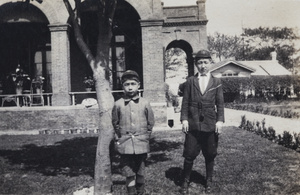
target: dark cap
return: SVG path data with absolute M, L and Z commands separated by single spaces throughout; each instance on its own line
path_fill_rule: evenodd
M 138 73 L 132 70 L 128 70 L 124 72 L 121 78 L 123 84 L 126 80 L 130 79 L 135 80 L 138 82 L 139 82 L 139 75 L 137 74 Z
M 207 58 L 211 59 L 211 56 L 209 51 L 205 50 L 202 50 L 198 51 L 195 57 L 195 59 L 203 58 Z

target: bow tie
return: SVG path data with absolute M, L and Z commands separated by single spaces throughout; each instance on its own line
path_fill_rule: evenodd
M 204 74 L 199 75 L 205 77 L 208 75 Z
M 124 98 L 125 105 L 126 105 L 131 101 L 136 102 L 134 103 L 138 103 L 139 99 L 139 96 L 131 98 Z

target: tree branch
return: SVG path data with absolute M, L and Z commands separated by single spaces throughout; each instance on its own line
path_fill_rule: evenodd
M 103 12 L 98 14 L 98 22 L 99 20 L 98 27 L 98 32 L 99 30 L 97 45 L 97 52 L 96 59 L 97 61 L 102 59 L 103 60 L 104 59 L 101 64 L 103 66 L 107 68 L 105 69 L 108 69 L 109 59 L 109 46 L 111 41 L 112 33 L 112 26 L 114 14 L 116 9 L 117 1 L 118 0 L 100 0 L 98 1 L 98 5 L 102 8 Z
M 95 60 L 94 56 L 93 56 L 91 51 L 87 45 L 84 41 L 80 27 L 80 26 L 78 23 L 78 21 L 70 4 L 69 0 L 63 0 L 67 10 L 70 16 L 71 21 L 73 25 L 76 41 L 78 45 L 81 50 L 85 55 L 86 58 L 90 65 L 95 63 L 93 63 L 92 64 L 93 60 L 95 62 Z M 81 1 L 76 0 L 76 4 L 78 7 L 78 4 L 77 3 Z M 92 70 L 93 69 L 95 68 L 91 66 Z

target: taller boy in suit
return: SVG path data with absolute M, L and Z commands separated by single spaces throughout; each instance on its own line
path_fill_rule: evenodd
M 182 194 L 188 194 L 188 189 L 190 181 L 190 177 L 194 161 L 201 151 L 205 159 L 206 173 L 206 177 L 205 192 L 210 194 L 213 175 L 214 161 L 217 154 L 218 133 L 220 133 L 224 120 L 224 102 L 222 86 L 220 79 L 213 77 L 210 72 L 212 64 L 212 60 L 209 52 L 205 50 L 200 50 L 195 57 L 195 65 L 198 71 L 196 75 L 188 78 L 185 84 L 184 88 L 181 114 L 182 130 L 186 135 L 183 155 L 184 159 L 183 176 L 183 181 L 181 190 Z

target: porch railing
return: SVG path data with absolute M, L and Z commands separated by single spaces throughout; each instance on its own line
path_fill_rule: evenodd
M 0 106 L 2 107 L 11 102 L 16 106 L 20 107 L 23 106 L 27 106 L 31 107 L 30 102 L 33 98 L 32 99 L 31 94 L 19 94 L 21 95 L 13 94 L 6 94 L 4 95 L 0 95 Z M 71 98 L 71 105 L 74 106 L 78 104 L 81 104 L 82 100 L 86 98 L 93 98 L 97 99 L 96 96 L 96 91 L 88 91 L 84 92 L 69 92 L 69 94 Z M 44 99 L 44 106 L 52 106 L 52 97 L 53 93 L 43 93 L 42 95 Z M 123 90 L 113 90 L 112 93 L 115 99 L 116 100 L 123 96 Z M 139 90 L 139 96 L 143 96 L 143 89 Z
M 6 94 L 0 95 L 0 106 L 2 107 L 6 105 L 7 104 L 12 104 L 18 107 L 24 106 L 28 106 L 30 107 L 34 98 L 32 97 L 36 96 L 35 97 L 39 95 L 37 94 L 29 94 L 25 93 L 23 94 Z M 42 93 L 43 101 L 44 105 L 41 106 L 51 106 L 52 98 L 52 93 Z
M 69 92 L 69 94 L 71 97 L 71 105 L 76 106 L 74 105 L 80 104 L 83 99 L 88 98 L 95 98 L 96 100 L 96 91 L 89 91 L 91 92 L 85 91 L 87 92 Z M 113 90 L 112 93 L 115 99 L 119 99 L 123 94 L 123 90 Z M 143 91 L 141 88 L 139 91 L 139 95 L 142 96 L 143 96 Z

